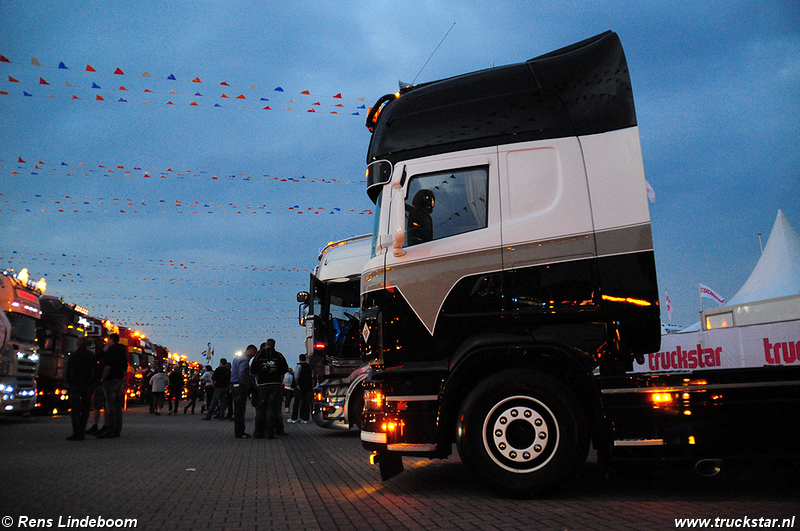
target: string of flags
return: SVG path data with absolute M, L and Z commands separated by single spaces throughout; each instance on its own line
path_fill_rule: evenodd
M 168 214 L 197 214 L 201 213 L 212 214 L 308 214 L 315 215 L 326 214 L 330 215 L 345 214 L 372 215 L 372 210 L 343 209 L 338 207 L 329 208 L 321 206 L 311 207 L 302 207 L 298 205 L 259 205 L 209 202 L 172 200 L 133 200 L 114 197 L 104 198 L 61 196 L 38 194 L 28 195 L 20 193 L 10 196 L 0 191 L 0 213 L 6 212 L 19 213 L 23 212 L 68 213 Z
M 363 181 L 331 178 L 314 178 L 303 175 L 299 177 L 277 176 L 266 174 L 257 175 L 226 172 L 213 172 L 197 169 L 175 170 L 171 167 L 163 170 L 153 167 L 146 169 L 138 165 L 131 167 L 120 164 L 97 164 L 89 165 L 83 162 L 77 163 L 68 163 L 63 161 L 59 163 L 49 164 L 38 158 L 33 160 L 38 161 L 29 163 L 19 155 L 15 164 L 10 160 L 6 166 L 4 159 L 0 159 L 0 175 L 11 175 L 16 176 L 27 174 L 35 176 L 48 175 L 83 176 L 88 177 L 101 175 L 161 179 L 168 179 L 173 178 L 218 181 L 262 181 L 296 183 L 333 183 L 351 185 L 363 185 Z M 33 167 L 21 166 L 33 164 Z
M 20 95 L 24 97 L 108 102 L 220 107 L 229 107 L 232 102 L 239 108 L 259 110 L 295 112 L 299 109 L 291 105 L 300 106 L 310 113 L 318 113 L 328 106 L 332 109 L 326 114 L 360 116 L 367 110 L 365 97 L 345 98 L 341 92 L 331 95 L 316 94 L 308 90 L 288 92 L 280 85 L 270 89 L 261 88 L 254 84 L 237 85 L 222 81 L 218 85 L 205 83 L 197 76 L 180 80 L 172 73 L 162 79 L 182 86 L 180 91 L 171 87 L 160 89 L 154 85 L 159 80 L 145 70 L 138 79 L 149 81 L 143 88 L 124 84 L 118 85 L 110 80 L 106 83 L 98 79 L 75 81 L 75 74 L 107 74 L 133 81 L 137 78 L 128 75 L 119 67 L 111 71 L 98 70 L 87 64 L 84 70 L 72 70 L 62 61 L 56 66 L 43 65 L 38 59 L 32 56 L 30 66 L 55 69 L 61 73 L 70 73 L 73 81 L 48 81 L 43 74 L 32 78 L 7 74 L 5 82 L 26 87 L 20 92 L 0 89 L 0 96 Z M 0 54 L 0 64 L 24 65 Z M 69 91 L 56 95 L 48 91 L 58 87 L 77 90 Z M 34 90 L 32 87 L 49 87 L 44 91 Z M 167 96 L 160 100 L 150 99 L 158 95 Z
M 0 260 L 14 260 L 26 263 L 30 262 L 43 261 L 51 265 L 59 265 L 70 268 L 82 265 L 93 267 L 121 266 L 127 268 L 134 266 L 138 270 L 145 268 L 164 269 L 162 268 L 174 269 L 209 270 L 222 272 L 235 271 L 241 271 L 261 273 L 284 272 L 297 272 L 307 274 L 310 270 L 303 268 L 271 265 L 266 267 L 253 264 L 235 263 L 228 262 L 218 263 L 189 260 L 158 259 L 103 257 L 98 258 L 85 255 L 68 254 L 64 253 L 58 256 L 48 256 L 43 253 L 27 253 L 15 250 L 10 252 L 9 256 L 0 256 Z

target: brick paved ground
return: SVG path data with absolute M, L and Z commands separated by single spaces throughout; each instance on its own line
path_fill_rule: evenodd
M 31 418 L 0 423 L 0 441 L 3 483 L 0 493 L 0 517 L 10 517 L 15 530 L 23 517 L 41 519 L 55 529 L 69 517 L 137 518 L 137 529 L 180 530 L 208 529 L 243 530 L 645 530 L 675 529 L 674 518 L 784 518 L 798 516 L 794 529 L 800 529 L 800 501 L 797 474 L 776 474 L 757 470 L 722 474 L 713 481 L 674 471 L 651 473 L 641 470 L 601 482 L 596 465 L 590 462 L 583 482 L 568 486 L 549 498 L 528 500 L 503 499 L 485 491 L 454 456 L 447 460 L 405 459 L 406 472 L 382 484 L 376 468 L 369 465 L 357 432 L 330 432 L 311 424 L 286 426 L 291 437 L 272 440 L 234 439 L 231 421 L 200 422 L 200 415 L 154 416 L 141 407 L 127 410 L 121 439 L 65 442 L 70 432 L 69 418 Z M 248 432 L 252 430 L 252 413 L 247 414 Z

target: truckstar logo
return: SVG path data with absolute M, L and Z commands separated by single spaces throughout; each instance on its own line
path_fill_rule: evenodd
M 800 341 L 795 343 L 791 341 L 772 344 L 767 337 L 763 339 L 765 358 L 768 364 L 781 364 L 781 361 L 786 364 L 791 364 L 796 362 L 800 362 Z
M 668 351 L 648 354 L 649 369 L 652 371 L 674 369 L 689 369 L 719 367 L 721 363 L 721 357 L 722 347 L 710 348 L 704 348 L 698 343 L 696 349 L 690 350 L 684 350 L 678 345 L 674 351 Z

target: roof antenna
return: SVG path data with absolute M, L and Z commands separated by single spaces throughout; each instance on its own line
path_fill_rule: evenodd
M 410 84 L 403 84 L 401 81 L 400 84 L 402 89 L 404 86 L 413 86 L 416 80 L 422 72 L 427 65 L 430 60 L 444 41 L 451 31 L 456 24 L 455 21 L 453 24 L 441 40 L 418 73 Z

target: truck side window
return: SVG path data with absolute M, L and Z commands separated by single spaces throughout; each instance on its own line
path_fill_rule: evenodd
M 487 227 L 488 209 L 488 167 L 484 166 L 445 172 L 413 176 L 409 181 L 406 203 L 406 247 L 476 230 Z

